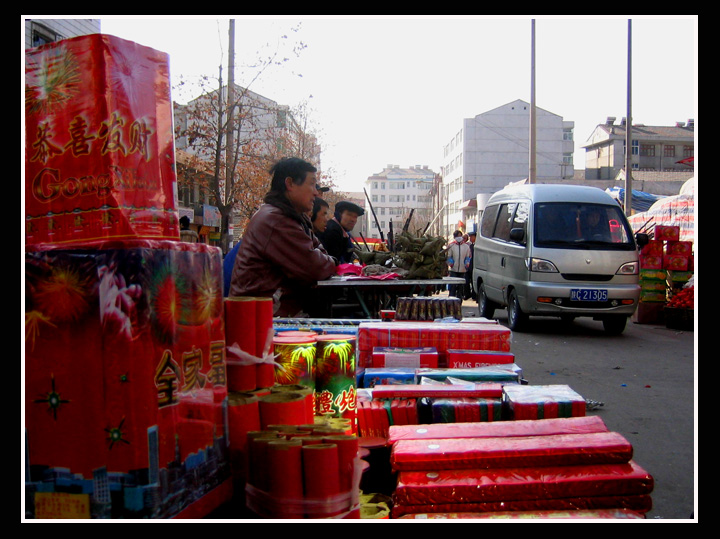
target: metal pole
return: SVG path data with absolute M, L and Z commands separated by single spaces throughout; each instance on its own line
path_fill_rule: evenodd
M 631 215 L 632 209 L 632 169 L 631 165 L 632 157 L 632 116 L 631 112 L 632 94 L 631 89 L 632 69 L 631 64 L 632 56 L 631 52 L 632 48 L 632 41 L 631 37 L 632 33 L 631 24 L 631 20 L 628 20 L 628 47 L 627 70 L 627 113 L 625 151 L 625 189 L 624 206 L 626 215 Z
M 530 139 L 529 170 L 529 175 L 528 182 L 533 185 L 536 181 L 536 115 L 535 92 L 535 20 L 531 20 L 531 96 L 530 119 L 530 131 L 529 135 Z

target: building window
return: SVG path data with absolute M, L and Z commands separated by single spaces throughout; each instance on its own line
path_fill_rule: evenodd
M 693 157 L 694 155 L 694 147 L 692 146 L 684 146 L 683 149 L 683 158 Z
M 640 155 L 644 156 L 653 157 L 655 156 L 655 145 L 649 144 L 643 144 L 640 148 Z
M 675 157 L 675 146 L 673 145 L 665 145 L 663 149 L 663 156 L 666 157 Z

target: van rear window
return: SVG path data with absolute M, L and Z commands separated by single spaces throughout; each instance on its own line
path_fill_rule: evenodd
M 538 247 L 623 250 L 635 249 L 632 233 L 620 207 L 612 205 L 560 202 L 562 203 L 536 203 L 534 207 L 535 214 L 534 227 L 534 245 Z

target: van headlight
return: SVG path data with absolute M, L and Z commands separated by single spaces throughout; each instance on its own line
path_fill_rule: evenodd
M 550 261 L 533 257 L 528 259 L 528 268 L 532 271 L 537 272 L 554 273 L 558 273 L 558 270 L 554 264 Z
M 616 273 L 618 275 L 637 275 L 639 272 L 639 262 L 633 261 L 634 262 L 629 262 L 622 265 L 620 267 Z

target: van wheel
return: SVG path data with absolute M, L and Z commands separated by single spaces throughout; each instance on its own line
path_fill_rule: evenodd
M 479 316 L 490 319 L 494 316 L 495 309 L 497 308 L 497 305 L 488 298 L 485 292 L 484 288 L 484 284 L 480 283 L 479 282 L 477 290 L 477 299 Z
M 620 335 L 625 329 L 628 317 L 624 315 L 608 316 L 602 320 L 604 329 L 607 334 L 612 335 Z
M 515 290 L 510 290 L 508 297 L 508 304 L 507 308 L 508 318 L 508 323 L 511 330 L 516 331 L 522 331 L 526 325 L 528 317 L 528 315 L 522 312 Z

